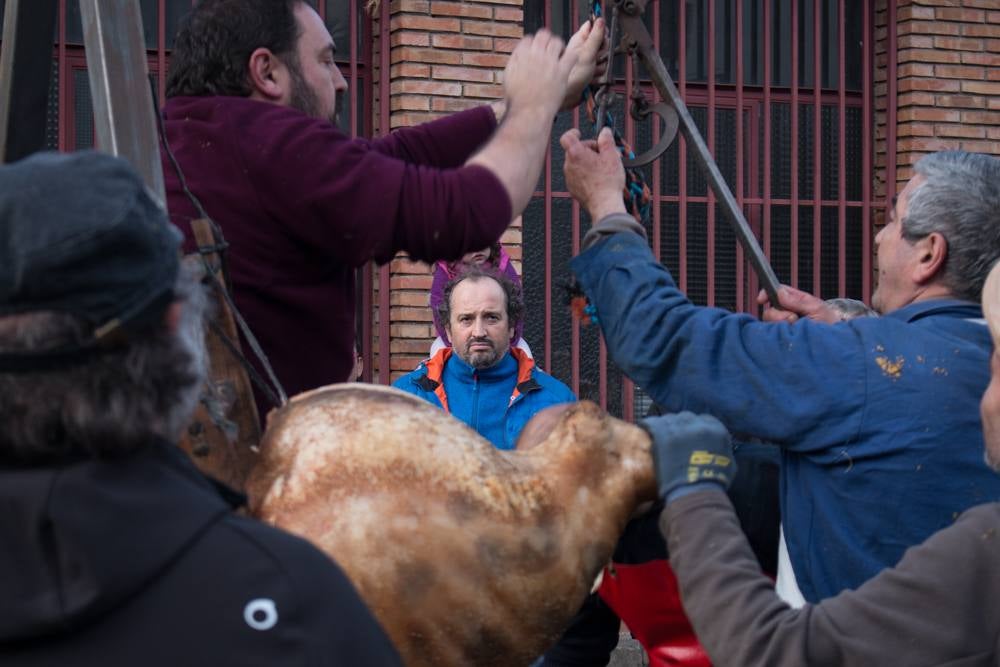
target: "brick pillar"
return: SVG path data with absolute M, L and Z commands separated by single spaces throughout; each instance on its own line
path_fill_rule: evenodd
M 393 129 L 418 124 L 446 114 L 498 99 L 502 94 L 502 71 L 508 56 L 523 33 L 522 0 L 467 0 L 463 2 L 428 0 L 394 0 L 389 4 L 391 61 L 390 78 L 390 125 Z M 393 379 L 411 370 L 426 356 L 434 337 L 430 311 L 427 307 L 431 278 L 430 267 L 400 255 L 391 262 L 390 324 L 391 374 Z M 520 271 L 520 228 L 509 230 L 502 239 Z
M 897 3 L 897 133 L 897 183 L 886 185 L 885 152 L 886 69 L 886 0 L 880 0 L 876 10 L 876 97 L 877 135 L 876 139 L 877 197 L 891 196 L 911 177 L 913 164 L 924 154 L 945 149 L 959 149 L 1000 155 L 1000 4 L 995 0 L 915 0 Z

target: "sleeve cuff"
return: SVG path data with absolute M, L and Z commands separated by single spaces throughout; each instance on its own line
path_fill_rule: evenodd
M 626 213 L 615 213 L 604 217 L 595 224 L 587 233 L 581 243 L 581 251 L 586 250 L 604 238 L 622 232 L 633 232 L 646 240 L 646 233 L 644 227 L 636 221 L 634 217 Z

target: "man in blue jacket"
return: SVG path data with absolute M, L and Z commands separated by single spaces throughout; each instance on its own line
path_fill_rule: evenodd
M 895 200 L 888 222 L 877 237 L 879 284 L 872 302 L 883 317 L 855 319 L 830 326 L 813 319 L 832 319 L 816 298 L 781 288 L 782 308 L 808 317 L 794 324 L 765 324 L 746 314 L 695 306 L 678 290 L 670 274 L 652 255 L 639 225 L 626 214 L 620 196 L 624 175 L 610 136 L 605 132 L 594 146 L 583 143 L 575 130 L 562 137 L 568 188 L 597 221 L 571 265 L 598 314 L 611 357 L 652 399 L 671 411 L 688 410 L 715 415 L 732 431 L 752 434 L 782 447 L 781 495 L 783 524 L 792 569 L 804 599 L 813 602 L 857 586 L 899 560 L 905 549 L 951 523 L 967 507 L 1000 498 L 1000 481 L 983 462 L 978 400 L 988 382 L 988 360 L 993 348 L 977 302 L 990 265 L 1000 256 L 1000 160 L 984 155 L 948 151 L 923 157 L 914 167 L 914 176 Z
M 472 267 L 447 284 L 439 311 L 440 321 L 444 322 L 453 347 L 442 349 L 412 372 L 396 381 L 393 386 L 425 399 L 467 424 L 499 449 L 513 449 L 523 427 L 536 413 L 549 406 L 577 400 L 571 390 L 562 383 L 537 368 L 532 358 L 510 343 L 523 314 L 523 302 L 518 288 L 505 277 L 478 267 Z

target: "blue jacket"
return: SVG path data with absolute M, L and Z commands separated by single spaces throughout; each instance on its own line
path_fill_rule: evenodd
M 598 243 L 572 261 L 572 268 L 597 311 L 611 358 L 664 409 L 713 413 L 734 432 L 751 434 L 783 447 L 781 485 L 782 514 L 792 566 L 805 599 L 814 602 L 858 585 L 899 560 L 905 549 L 951 523 L 965 508 L 1000 499 L 1000 478 L 985 466 L 978 404 L 989 379 L 990 336 L 976 304 L 950 300 L 919 301 L 879 318 L 863 318 L 832 325 L 803 320 L 791 325 L 761 322 L 748 315 L 695 306 L 677 289 L 669 272 L 656 261 L 643 239 L 631 234 L 618 234 Z
M 513 449 L 523 427 L 536 413 L 552 405 L 575 401 L 576 397 L 567 386 L 535 367 L 534 361 L 518 348 L 512 348 L 496 366 L 478 371 L 467 364 L 449 348 L 443 348 L 433 357 L 423 362 L 411 373 L 398 379 L 393 386 L 418 396 L 439 407 L 470 426 L 499 449 Z

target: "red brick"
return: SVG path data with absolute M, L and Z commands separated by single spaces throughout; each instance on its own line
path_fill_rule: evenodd
M 933 38 L 933 48 L 942 49 L 973 51 L 982 50 L 983 44 L 981 39 L 977 39 L 965 37 L 944 37 L 938 36 Z
M 987 127 L 987 138 L 991 140 L 1000 140 L 1000 127 Z
M 426 0 L 393 0 L 390 4 L 390 13 L 393 14 L 401 12 L 424 13 L 426 14 L 429 10 L 430 3 Z
M 425 275 L 412 275 L 392 276 L 390 279 L 390 290 L 403 289 L 429 290 L 432 283 L 432 277 L 429 273 Z
M 390 90 L 392 95 L 405 93 L 429 95 L 440 95 L 456 97 L 462 94 L 461 84 L 441 81 L 415 80 L 403 80 L 401 81 L 395 81 L 390 84 Z
M 494 40 L 494 50 L 503 53 L 511 53 L 520 41 L 520 39 L 501 39 L 499 38 Z M 1000 40 L 998 40 L 998 51 L 1000 51 Z
M 397 255 L 390 263 L 390 271 L 394 274 L 424 274 L 430 272 L 430 267 L 426 264 L 422 262 L 413 261 L 406 256 Z
M 469 50 L 492 50 L 493 46 L 493 39 L 489 37 L 479 37 L 457 34 L 442 34 L 433 36 L 432 41 L 434 47 L 439 48 Z
M 956 110 L 947 110 L 930 108 L 914 107 L 908 107 L 898 111 L 897 118 L 897 122 L 917 121 L 960 122 L 960 112 Z
M 390 107 L 391 111 L 429 111 L 430 107 L 429 98 L 425 96 L 403 95 L 394 95 L 390 97 Z
M 459 32 L 461 29 L 461 21 L 456 18 L 442 18 L 409 14 L 395 16 L 391 19 L 390 24 L 392 30 L 400 29 L 411 30 L 423 30 L 435 32 Z
M 903 123 L 898 126 L 897 137 L 930 137 L 934 136 L 934 126 L 927 123 Z
M 935 94 L 928 92 L 909 92 L 898 95 L 898 107 L 917 105 L 922 106 L 930 106 L 935 104 Z
M 521 26 L 516 24 L 462 20 L 462 31 L 468 34 L 485 35 L 498 37 L 519 38 L 523 36 L 523 30 Z
M 901 152 L 913 151 L 934 152 L 944 150 L 952 150 L 960 148 L 960 141 L 956 140 L 947 140 L 936 138 L 920 138 L 900 138 L 897 142 L 897 151 Z M 905 163 L 909 163 L 908 159 Z
M 465 84 L 463 87 L 463 95 L 467 97 L 480 98 L 498 99 L 502 97 L 504 93 L 503 86 L 496 84 L 492 85 L 482 84 Z
M 996 38 L 1000 37 L 1000 24 L 967 24 L 963 26 L 962 34 L 969 37 L 985 37 Z
M 903 49 L 898 52 L 898 62 L 899 64 L 912 62 L 921 63 L 959 63 L 961 54 L 945 50 L 925 49 Z
M 431 100 L 431 110 L 437 112 L 443 112 L 452 113 L 464 110 L 482 104 L 479 100 L 456 98 L 440 98 L 436 97 Z
M 430 66 L 425 64 L 405 63 L 399 63 L 390 67 L 390 78 L 414 77 L 425 78 L 430 76 Z
M 974 139 L 980 139 L 985 137 L 985 128 L 977 125 L 949 124 L 940 124 L 935 127 L 937 136 L 944 137 L 956 137 Z
M 984 50 L 991 52 L 1000 52 L 1000 39 L 985 39 L 984 42 Z
M 985 99 L 979 96 L 963 95 L 936 95 L 936 106 L 941 107 L 981 109 L 985 107 Z
M 992 96 L 1000 96 L 1000 82 L 994 81 L 963 81 L 962 86 L 963 92 L 982 94 Z
M 392 324 L 390 327 L 390 336 L 393 338 L 416 339 L 425 339 L 433 337 L 432 330 L 432 326 L 425 324 Z
M 941 79 L 931 78 L 923 79 L 907 77 L 898 82 L 898 90 L 900 93 L 914 91 L 956 92 L 960 90 L 960 82 L 952 79 Z M 885 95 L 885 88 L 883 85 L 881 90 L 876 89 L 875 95 Z
M 998 60 L 998 56 L 993 53 L 979 51 L 981 52 L 963 52 L 961 55 L 961 61 L 963 64 L 992 66 L 996 64 Z
M 916 48 L 923 49 L 929 49 L 934 47 L 934 37 L 925 35 L 905 35 L 897 38 L 897 49 L 912 49 Z
M 438 16 L 452 16 L 488 19 L 492 18 L 493 10 L 487 6 L 487 7 L 459 2 L 440 2 L 436 1 L 431 3 L 431 14 Z
M 988 9 L 995 9 L 997 5 L 996 4 L 996 0 L 963 0 L 963 5 L 967 7 L 972 7 Z
M 390 362 L 390 369 L 406 372 L 413 371 L 421 362 L 427 358 L 427 355 L 402 355 L 392 354 Z
M 429 307 L 424 306 L 422 307 L 394 307 L 390 309 L 392 322 L 404 321 L 417 323 L 432 322 L 432 314 Z
M 422 291 L 408 290 L 391 290 L 390 295 L 390 305 L 394 306 L 425 307 L 428 305 L 428 294 Z
M 430 46 L 430 34 L 425 32 L 415 32 L 406 30 L 402 30 L 391 33 L 390 40 L 390 47 L 405 46 L 425 47 Z
M 484 69 L 476 69 L 464 67 L 436 66 L 432 68 L 432 77 L 435 79 L 443 79 L 464 81 L 480 83 L 492 83 L 495 79 L 493 70 Z
M 987 71 L 987 77 L 986 77 L 988 81 L 996 81 L 1000 80 L 1000 69 L 995 68 Z
M 430 346 L 429 342 L 421 339 L 395 339 L 390 342 L 390 350 L 392 353 L 413 354 L 427 356 Z M 426 295 L 424 295 L 425 299 L 426 302 Z
M 929 7 L 922 7 L 913 5 L 901 7 L 897 10 L 897 21 L 908 21 L 912 19 L 925 20 L 933 20 L 935 16 L 935 12 L 933 8 Z
M 1000 109 L 1000 98 L 992 98 L 988 100 L 988 108 L 991 110 L 996 110 Z
M 519 8 L 511 8 L 499 7 L 494 10 L 494 19 L 498 21 L 511 21 L 519 23 L 523 21 L 523 10 Z
M 922 77 L 930 77 L 934 76 L 934 66 L 929 64 L 917 63 L 907 63 L 898 65 L 897 74 L 899 78 L 915 76 Z M 884 72 L 884 63 L 882 69 Z
M 981 79 L 984 75 L 984 69 L 981 67 L 962 65 L 939 65 L 935 65 L 935 75 L 939 77 L 963 79 Z
M 425 48 L 405 47 L 393 48 L 391 54 L 391 63 L 406 62 L 420 62 L 436 64 L 454 64 L 456 65 L 461 63 L 461 54 L 455 52 L 444 50 Z
M 987 125 L 1000 125 L 1000 113 L 991 111 L 963 111 L 961 115 L 961 122 L 966 123 L 971 123 Z
M 971 152 L 978 152 L 996 155 L 1000 154 L 1000 142 L 984 139 L 982 140 L 963 140 L 960 146 L 961 149 Z
M 490 67 L 502 69 L 506 66 L 509 56 L 505 54 L 487 53 L 473 53 L 469 54 L 463 54 L 462 60 L 464 65 Z
M 898 23 L 898 35 L 913 34 L 953 35 L 956 36 L 962 34 L 962 24 L 940 22 L 907 21 Z
M 934 15 L 938 20 L 951 21 L 979 23 L 983 22 L 985 18 L 985 12 L 981 10 L 955 7 L 939 7 L 934 10 Z
M 396 112 L 392 114 L 390 121 L 390 128 L 393 129 L 401 127 L 410 127 L 435 120 L 441 117 L 441 115 L 433 112 L 425 113 L 424 112 Z

